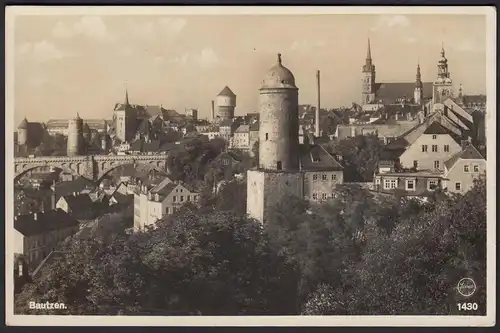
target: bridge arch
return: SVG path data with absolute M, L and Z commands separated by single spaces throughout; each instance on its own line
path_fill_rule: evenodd
M 39 168 L 43 168 L 50 167 L 69 173 L 76 176 L 80 176 L 80 175 L 77 170 L 73 170 L 70 168 L 64 165 L 59 165 L 55 166 L 51 165 L 36 165 L 27 167 L 24 165 L 16 165 L 15 167 L 15 171 L 14 184 L 18 181 L 25 175 L 29 172 Z
M 103 179 L 113 171 L 121 167 L 129 165 L 135 165 L 139 168 L 143 168 L 149 171 L 155 170 L 161 172 L 167 173 L 166 168 L 166 163 L 163 161 L 153 161 L 143 162 L 135 161 L 129 160 L 131 161 L 117 162 L 116 161 L 110 162 L 103 162 L 102 166 L 103 166 L 98 175 L 96 183 L 99 184 L 101 183 Z M 106 166 L 106 168 L 103 167 Z

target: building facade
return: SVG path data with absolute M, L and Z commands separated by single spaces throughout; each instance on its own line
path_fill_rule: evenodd
M 199 194 L 191 191 L 185 186 L 178 182 L 174 182 L 166 177 L 163 181 L 151 187 L 146 184 L 142 185 L 134 194 L 134 229 L 141 230 L 148 226 L 154 226 L 156 222 L 166 215 L 174 214 L 183 204 L 190 202 L 196 204 L 199 198 Z

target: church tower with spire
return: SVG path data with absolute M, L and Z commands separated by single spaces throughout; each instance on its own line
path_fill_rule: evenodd
M 452 82 L 448 68 L 448 61 L 445 55 L 444 47 L 442 47 L 441 52 L 441 56 L 438 62 L 437 70 L 437 77 L 433 84 L 433 106 L 434 110 L 440 109 L 446 99 L 453 96 Z
M 422 104 L 423 100 L 423 84 L 421 79 L 421 75 L 419 63 L 417 65 L 417 69 L 415 85 L 414 94 L 414 103 L 420 105 Z
M 134 108 L 130 104 L 129 100 L 128 87 L 125 90 L 125 98 L 123 104 L 117 104 L 114 111 L 114 124 L 116 136 L 121 142 L 128 142 L 133 139 L 135 128 L 136 121 L 137 121 Z
M 367 104 L 375 102 L 375 83 L 376 75 L 375 66 L 372 61 L 371 52 L 370 39 L 368 39 L 367 49 L 367 53 L 365 63 L 362 68 L 362 104 Z

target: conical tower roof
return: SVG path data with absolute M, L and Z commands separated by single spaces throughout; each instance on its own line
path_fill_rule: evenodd
M 28 122 L 26 118 L 24 118 L 18 127 L 18 129 L 27 129 L 28 125 Z
M 227 96 L 232 97 L 236 96 L 228 86 L 225 86 L 222 90 L 218 95 L 219 96 Z

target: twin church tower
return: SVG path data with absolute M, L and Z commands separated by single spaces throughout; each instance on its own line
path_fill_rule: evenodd
M 367 53 L 365 63 L 362 68 L 362 89 L 361 104 L 391 104 L 396 103 L 402 99 L 412 104 L 416 104 L 421 105 L 432 98 L 432 105 L 442 103 L 449 97 L 452 97 L 452 82 L 448 68 L 448 61 L 445 55 L 444 47 L 442 47 L 441 54 L 438 64 L 437 76 L 434 82 L 423 82 L 422 80 L 419 63 L 417 64 L 416 77 L 414 84 L 410 82 L 396 83 L 391 82 L 385 83 L 378 83 L 376 80 L 376 69 L 372 59 L 370 41 L 368 38 Z

